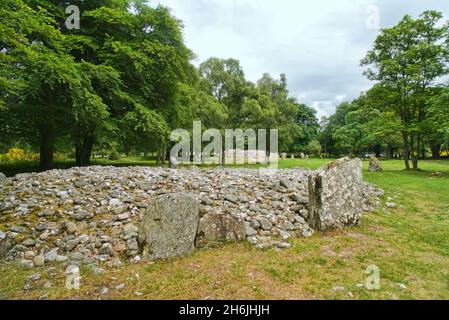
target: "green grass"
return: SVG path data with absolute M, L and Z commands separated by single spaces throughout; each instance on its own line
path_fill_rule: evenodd
M 108 270 L 104 275 L 96 275 L 83 271 L 80 291 L 65 290 L 63 273 L 52 280 L 52 289 L 44 290 L 38 282 L 36 290 L 28 292 L 22 291 L 24 279 L 37 271 L 26 271 L 13 264 L 0 265 L 0 280 L 0 298 L 17 299 L 34 299 L 46 293 L 50 299 L 94 299 L 98 298 L 109 299 L 449 299 L 449 161 L 421 161 L 421 172 L 405 172 L 401 161 L 383 161 L 384 173 L 369 173 L 365 162 L 364 179 L 386 189 L 385 202 L 389 196 L 399 206 L 395 209 L 380 208 L 378 212 L 366 215 L 361 226 L 340 231 L 317 234 L 310 238 L 292 240 L 292 249 L 280 251 L 273 250 L 261 251 L 247 244 L 228 244 L 218 248 L 197 251 L 190 257 L 149 264 L 127 265 L 117 270 Z M 371 265 L 379 267 L 381 275 L 381 290 L 370 291 L 363 286 L 367 276 L 364 271 Z M 281 168 L 305 167 L 314 169 L 330 161 L 319 159 L 285 160 L 280 163 Z M 442 178 L 432 177 L 433 170 L 443 172 Z M 115 290 L 115 286 L 121 283 L 127 284 L 124 290 Z M 108 293 L 101 296 L 100 291 L 102 287 L 109 287 Z M 407 289 L 401 289 L 398 284 L 404 284 Z M 45 269 L 37 270 L 45 276 Z M 333 290 L 341 286 L 344 290 Z

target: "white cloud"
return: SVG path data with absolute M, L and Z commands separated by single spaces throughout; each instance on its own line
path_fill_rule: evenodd
M 266 71 L 276 77 L 282 73 L 287 73 L 291 94 L 303 102 L 318 108 L 319 116 L 331 114 L 338 103 L 345 99 L 351 100 L 370 87 L 371 83 L 363 77 L 360 61 L 371 47 L 377 33 L 372 27 L 373 8 L 379 8 L 379 22 L 381 27 L 388 27 L 394 25 L 407 13 L 416 15 L 425 10 L 433 9 L 449 13 L 449 2 L 445 0 L 416 0 L 412 1 L 400 0 L 316 0 L 312 1 L 284 0 L 275 1 L 269 0 L 161 0 L 153 2 L 162 4 L 172 8 L 175 15 L 185 22 L 185 37 L 187 44 L 198 56 L 198 63 L 212 56 L 223 58 L 233 57 L 240 60 L 248 79 L 255 81 Z

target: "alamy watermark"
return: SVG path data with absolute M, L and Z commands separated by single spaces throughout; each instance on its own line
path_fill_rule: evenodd
M 78 6 L 74 5 L 70 5 L 66 8 L 65 13 L 69 15 L 65 22 L 65 25 L 67 29 L 72 30 L 74 29 L 79 30 L 80 28 L 80 10 Z
M 70 265 L 69 265 L 66 270 L 65 275 L 66 273 L 66 281 L 65 285 L 68 290 L 79 290 L 80 288 L 80 279 L 81 281 L 80 271 L 78 266 Z
M 374 4 L 372 4 L 366 7 L 366 13 L 367 17 L 366 22 L 366 26 L 368 30 L 380 30 L 380 7 Z
M 170 155 L 170 162 L 175 165 L 184 164 L 193 164 L 197 165 L 204 164 L 208 165 L 219 164 L 229 165 L 260 164 L 268 165 L 269 169 L 277 169 L 279 160 L 278 147 L 279 134 L 277 129 L 258 129 L 257 132 L 253 129 L 226 129 L 222 131 L 218 129 L 208 129 L 203 132 L 201 120 L 193 122 L 193 139 L 190 132 L 184 129 L 179 129 L 175 130 L 171 133 L 170 140 L 177 143 L 171 150 Z M 203 143 L 208 143 L 206 144 L 203 149 Z
M 371 290 L 380 290 L 380 271 L 379 267 L 374 265 L 369 265 L 371 266 L 368 266 L 365 272 L 367 276 L 365 284 L 366 289 Z

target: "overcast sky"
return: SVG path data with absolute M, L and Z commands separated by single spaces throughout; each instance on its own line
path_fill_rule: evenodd
M 160 3 L 171 8 L 175 16 L 184 22 L 184 33 L 187 44 L 198 56 L 196 65 L 210 57 L 233 58 L 240 60 L 248 80 L 256 82 L 265 71 L 277 78 L 282 72 L 287 74 L 290 93 L 300 101 L 317 109 L 319 117 L 332 114 L 339 103 L 345 100 L 351 101 L 372 85 L 362 74 L 363 69 L 360 65 L 360 61 L 371 47 L 378 32 L 377 27 L 383 28 L 393 26 L 406 14 L 416 16 L 424 10 L 431 9 L 442 11 L 447 16 L 449 12 L 449 0 L 443 0 L 269 0 L 152 0 L 153 5 Z

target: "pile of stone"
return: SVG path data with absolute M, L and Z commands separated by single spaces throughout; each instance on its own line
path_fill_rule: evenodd
M 0 184 L 0 259 L 21 261 L 24 267 L 42 266 L 48 262 L 60 262 L 68 264 L 97 266 L 101 263 L 111 267 L 120 266 L 124 260 L 136 264 L 143 258 L 152 260 L 187 254 L 195 247 L 206 247 L 225 242 L 246 240 L 260 248 L 287 248 L 291 245 L 285 241 L 292 237 L 310 237 L 314 232 L 310 225 L 316 220 L 310 213 L 328 209 L 309 206 L 309 198 L 318 199 L 316 194 L 309 195 L 309 183 L 317 174 L 309 170 L 277 170 L 269 174 L 251 169 L 216 169 L 210 170 L 131 167 L 123 168 L 94 166 L 94 167 L 47 171 L 43 173 L 20 174 L 12 178 L 4 179 Z M 360 195 L 367 199 L 365 207 L 370 207 L 377 198 L 368 185 L 362 183 Z

